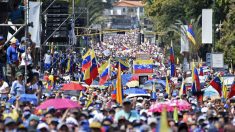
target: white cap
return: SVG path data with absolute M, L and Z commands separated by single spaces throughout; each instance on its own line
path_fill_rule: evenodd
M 137 100 L 143 100 L 143 97 L 138 97 Z
M 141 120 L 146 121 L 148 119 L 144 116 L 141 116 L 140 118 Z
M 157 119 L 155 118 L 151 118 L 153 117 L 147 119 L 149 120 L 147 122 L 149 126 L 151 123 L 157 123 Z
M 78 123 L 76 119 L 72 117 L 68 117 L 67 119 L 66 117 L 66 124 L 71 124 L 78 125 Z
M 39 130 L 43 128 L 46 128 L 49 132 L 49 126 L 45 123 L 41 123 L 37 126 L 37 130 Z
M 78 101 L 77 98 L 78 97 L 73 96 L 70 98 L 72 101 L 76 101 L 74 102 Z
M 142 106 L 142 103 L 138 103 L 137 102 L 136 107 L 142 108 L 143 104 Z
M 208 110 L 208 108 L 207 107 L 203 107 L 201 110 L 202 113 L 206 113 Z

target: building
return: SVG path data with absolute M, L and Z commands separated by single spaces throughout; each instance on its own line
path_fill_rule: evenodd
M 144 16 L 144 5 L 141 0 L 121 0 L 113 3 L 113 8 L 105 10 L 104 13 L 104 15 L 108 17 L 110 21 L 109 21 L 110 23 L 108 27 L 110 28 L 121 29 L 130 29 L 137 28 L 139 24 L 139 22 L 142 16 Z

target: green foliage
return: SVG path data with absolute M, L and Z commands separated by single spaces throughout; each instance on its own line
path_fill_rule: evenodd
M 235 2 L 231 2 L 229 7 L 229 11 L 227 15 L 226 14 L 226 19 L 223 23 L 223 25 L 221 31 L 221 38 L 217 43 L 216 47 L 219 52 L 221 52 L 225 53 L 225 62 L 229 63 L 232 59 L 233 61 L 233 66 L 235 63 L 235 29 L 234 31 L 235 27 Z
M 107 0 L 107 2 L 103 2 L 103 0 L 76 0 L 76 4 L 77 3 L 79 7 L 86 7 L 88 9 L 89 13 L 88 15 L 89 19 L 89 25 L 91 24 L 95 24 L 100 22 L 103 19 L 101 19 L 104 9 L 110 8 L 112 7 L 111 2 L 111 0 Z
M 235 54 L 234 50 L 235 38 L 235 31 L 232 29 L 235 29 L 235 8 L 233 0 L 144 0 L 145 6 L 145 12 L 148 17 L 153 20 L 155 30 L 158 32 L 168 31 L 172 31 L 175 33 L 170 37 L 162 36 L 165 42 L 169 43 L 172 38 L 176 38 L 176 39 L 180 40 L 180 36 L 181 32 L 179 29 L 180 25 L 192 23 L 194 29 L 197 45 L 192 48 L 191 51 L 193 53 L 197 53 L 201 45 L 201 17 L 200 19 L 202 9 L 214 8 L 214 20 L 217 25 L 221 20 L 223 23 L 223 27 L 221 35 L 222 35 L 219 42 L 219 38 L 215 38 L 217 43 L 217 50 L 225 53 L 225 62 L 232 58 L 235 63 Z

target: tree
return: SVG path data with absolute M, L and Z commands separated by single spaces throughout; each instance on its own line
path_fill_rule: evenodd
M 201 15 L 202 9 L 213 8 L 214 10 L 214 18 L 215 24 L 219 23 L 221 21 L 227 20 L 223 23 L 225 27 L 227 21 L 229 24 L 228 28 L 224 29 L 222 35 L 226 34 L 226 36 L 219 42 L 228 43 L 233 43 L 233 34 L 231 29 L 234 29 L 234 27 L 230 27 L 232 26 L 231 20 L 228 22 L 227 18 L 228 16 L 228 11 L 232 9 L 230 5 L 232 0 L 144 0 L 145 6 L 145 12 L 148 17 L 152 20 L 154 24 L 154 28 L 156 32 L 163 32 L 174 31 L 174 32 L 173 36 L 169 37 L 165 37 L 170 35 L 167 34 L 169 33 L 165 33 L 165 36 L 162 36 L 161 39 L 164 38 L 164 42 L 165 41 L 169 43 L 172 38 L 176 38 L 176 39 L 180 40 L 180 36 L 178 31 L 173 29 L 171 25 L 175 25 L 176 20 L 181 21 L 183 25 L 184 24 L 188 24 L 192 21 L 197 22 L 193 24 L 193 25 L 197 43 L 197 45 L 192 48 L 191 51 L 193 53 L 200 51 L 202 49 L 208 49 L 211 47 L 207 45 L 201 45 L 201 18 L 199 18 Z M 231 56 L 232 51 L 228 51 L 234 49 L 230 47 L 229 50 L 222 50 L 225 52 L 226 56 Z M 218 49 L 225 49 L 221 43 L 218 47 Z M 200 56 L 205 58 L 205 54 L 201 55 L 203 56 Z M 216 42 L 218 38 L 216 36 L 215 40 Z M 230 30 L 229 32 L 227 31 Z
M 232 29 L 235 29 L 235 2 L 230 2 L 229 11 L 227 15 L 226 14 L 226 19 L 223 23 L 223 25 L 221 31 L 221 38 L 217 43 L 216 47 L 219 52 L 223 52 L 224 54 L 225 59 L 225 63 L 231 63 L 231 59 L 232 60 L 234 66 L 235 62 L 235 30 Z
M 104 19 L 101 19 L 104 10 L 112 7 L 111 0 L 106 0 L 106 2 L 103 2 L 103 0 L 76 0 L 76 3 L 78 3 L 78 6 L 81 7 L 85 7 L 87 8 L 89 13 L 88 14 L 89 25 L 92 24 L 98 23 Z
M 191 22 L 188 23 L 187 21 L 176 20 L 176 23 L 172 24 L 168 29 L 168 31 L 172 31 L 176 33 L 179 36 L 177 37 L 181 37 L 181 34 L 185 34 L 183 35 L 187 36 L 187 29 L 183 29 L 182 31 L 181 26 L 184 25 L 189 25 L 191 24 L 193 28 L 193 30 L 195 34 L 195 39 L 196 43 L 195 45 L 191 43 L 190 44 L 190 53 L 192 53 L 193 57 L 193 59 L 198 59 L 197 56 L 198 58 L 198 54 L 199 48 L 200 48 L 202 44 L 201 43 L 201 35 L 202 29 L 201 31 L 200 23 L 201 15 L 196 19 L 192 19 Z

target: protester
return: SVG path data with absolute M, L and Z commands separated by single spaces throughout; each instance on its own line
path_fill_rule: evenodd
M 18 52 L 22 53 L 25 51 L 17 46 L 19 46 L 18 40 L 14 38 L 11 40 L 11 44 L 7 49 L 7 76 L 10 83 L 14 80 L 15 76 L 15 74 L 18 70 L 19 60 L 18 56 Z
M 90 67 L 82 72 L 83 61 L 82 54 L 72 48 L 66 49 L 54 49 L 48 50 L 44 57 L 44 67 L 33 66 L 34 58 L 31 54 L 32 46 L 27 45 L 26 53 L 23 53 L 22 47 L 26 46 L 24 38 L 18 45 L 16 39 L 11 40 L 11 44 L 7 49 L 5 60 L 0 58 L 0 64 L 4 65 L 4 61 L 7 61 L 8 71 L 10 71 L 13 83 L 1 76 L 0 77 L 0 131 L 19 131 L 32 132 L 36 131 L 67 132 L 123 132 L 127 131 L 140 132 L 170 131 L 177 132 L 199 132 L 210 131 L 212 132 L 233 131 L 235 127 L 235 120 L 234 116 L 235 112 L 234 97 L 234 80 L 232 85 L 218 84 L 219 89 L 214 88 L 211 83 L 215 77 L 222 78 L 222 73 L 218 74 L 209 67 L 205 66 L 209 71 L 207 75 L 201 77 L 206 78 L 205 82 L 192 78 L 200 74 L 192 73 L 202 68 L 195 66 L 196 70 L 190 71 L 182 71 L 177 64 L 177 68 L 175 76 L 170 77 L 171 65 L 168 61 L 168 56 L 163 49 L 154 44 L 144 42 L 140 45 L 138 42 L 138 32 L 134 31 L 124 34 L 108 34 L 104 35 L 104 42 L 91 45 L 95 52 L 95 56 L 91 55 L 89 59 L 91 60 Z M 145 79 L 140 79 L 140 75 L 131 73 L 134 67 L 133 62 L 141 54 L 153 61 L 153 74 L 147 74 Z M 109 79 L 102 85 L 98 84 L 102 77 L 101 77 L 103 65 L 110 59 L 109 69 L 105 68 L 103 76 Z M 126 60 L 129 66 L 125 69 L 120 68 L 120 73 L 117 66 L 119 60 Z M 91 78 L 91 85 L 86 84 L 87 77 L 93 77 L 97 67 L 99 75 L 95 78 Z M 32 72 L 31 76 L 25 77 L 25 66 Z M 117 93 L 118 87 L 117 80 L 121 82 L 120 92 Z M 192 81 L 199 81 L 199 85 L 194 86 Z M 208 94 L 205 94 L 211 86 L 213 91 Z M 5 51 L 4 47 L 0 45 L 0 50 Z M 139 90 L 143 90 L 145 93 L 138 94 Z M 127 85 L 127 83 L 133 84 L 134 87 Z M 21 70 L 18 72 L 18 63 Z M 22 53 L 19 58 L 18 52 Z M 0 40 L 0 44 L 5 43 Z M 61 100 L 66 101 L 61 104 Z M 203 96 L 202 100 L 198 97 Z M 214 81 L 216 83 L 220 81 Z
M 25 80 L 23 78 L 23 74 L 21 72 L 17 72 L 16 75 L 17 80 L 15 80 L 12 84 L 12 85 L 10 93 L 12 96 L 18 96 L 22 94 L 25 94 L 25 88 L 23 80 Z
M 31 73 L 32 75 L 31 71 L 32 73 L 33 64 L 33 60 L 31 56 L 31 47 L 28 47 L 26 51 L 27 52 L 24 52 L 21 56 L 21 62 L 19 66 L 19 70 L 23 73 L 25 72 L 25 66 L 26 66 L 28 74 L 30 74 Z
M 10 91 L 10 89 L 8 83 L 4 81 L 2 77 L 0 77 L 0 96 L 1 100 L 7 101 L 8 99 L 8 95 Z
M 45 55 L 44 56 L 44 60 L 43 58 L 44 62 L 44 71 L 50 70 L 52 61 L 52 57 L 49 49 Z

